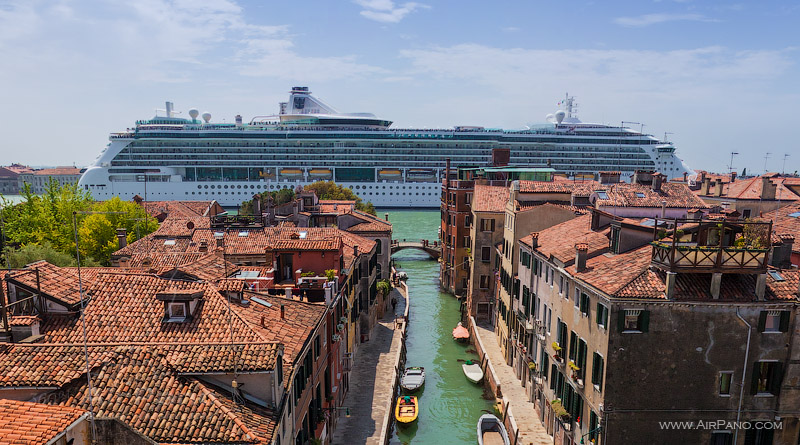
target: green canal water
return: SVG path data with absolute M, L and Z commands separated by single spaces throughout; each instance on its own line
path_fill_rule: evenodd
M 396 426 L 391 444 L 477 444 L 476 424 L 483 410 L 491 410 L 492 404 L 482 398 L 483 388 L 469 382 L 464 375 L 459 360 L 478 359 L 476 354 L 467 352 L 473 346 L 455 342 L 452 337 L 452 330 L 460 320 L 460 302 L 450 294 L 441 292 L 438 283 L 438 262 L 429 259 L 424 253 L 406 249 L 393 256 L 399 270 L 409 274 L 410 300 L 409 331 L 407 341 L 407 366 L 423 366 L 426 372 L 426 384 L 418 394 L 420 402 L 420 414 L 416 423 L 406 426 Z M 390 221 L 393 225 L 393 239 L 421 239 L 436 240 L 440 216 L 438 210 L 378 210 L 378 216 L 388 212 Z

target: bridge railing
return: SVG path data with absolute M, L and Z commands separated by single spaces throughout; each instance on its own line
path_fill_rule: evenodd
M 391 246 L 397 246 L 402 243 L 413 243 L 418 244 L 425 248 L 439 248 L 440 244 L 438 240 L 431 241 L 426 239 L 408 239 L 405 238 L 401 239 L 392 239 Z

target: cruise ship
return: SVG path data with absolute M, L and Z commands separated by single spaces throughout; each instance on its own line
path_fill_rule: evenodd
M 259 192 L 297 187 L 321 180 L 332 180 L 353 190 L 357 195 L 379 207 L 440 207 L 440 183 L 449 157 L 453 166 L 480 166 L 489 163 L 493 149 L 504 148 L 510 151 L 509 166 L 544 167 L 568 177 L 583 178 L 595 176 L 601 171 L 619 171 L 628 178 L 637 170 L 656 170 L 672 178 L 692 171 L 676 156 L 673 144 L 624 126 L 582 123 L 577 117 L 574 99 L 567 94 L 560 110 L 547 116 L 545 123 L 512 130 L 467 126 L 442 129 L 403 129 L 391 127 L 392 122 L 369 113 L 342 113 L 312 95 L 306 86 L 291 89 L 289 101 L 280 103 L 279 114 L 253 117 L 248 123 L 236 115 L 234 123 L 214 123 L 210 113 L 189 109 L 187 118 L 178 117 L 171 102 L 167 102 L 163 115 L 136 122 L 134 127 L 110 135 L 110 142 L 80 179 L 79 185 L 101 201 L 117 196 L 127 200 L 138 194 L 148 200 L 216 200 L 223 206 L 235 207 Z

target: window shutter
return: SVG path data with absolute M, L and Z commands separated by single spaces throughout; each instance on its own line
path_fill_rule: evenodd
M 767 311 L 761 311 L 759 316 L 758 329 L 759 332 L 764 332 L 766 323 Z
M 574 331 L 570 333 L 570 341 L 568 355 L 569 359 L 575 361 L 577 344 L 577 337 Z
M 599 357 L 599 361 L 600 367 L 599 365 L 598 382 L 598 386 L 602 391 L 603 383 L 604 364 L 604 360 L 602 356 L 597 356 Z
M 760 377 L 760 362 L 754 362 L 753 370 L 751 378 L 752 379 L 751 388 L 751 394 L 758 394 L 758 381 Z
M 551 367 L 551 375 L 552 377 L 550 383 L 550 389 L 553 390 L 555 389 L 556 377 L 556 372 L 557 372 L 555 363 Z
M 640 320 L 640 328 L 641 332 L 648 332 L 649 326 L 649 311 L 642 311 L 640 315 L 641 319 Z
M 624 332 L 625 322 L 625 310 L 621 309 L 618 312 L 618 327 L 620 332 Z
M 602 317 L 603 321 L 603 325 L 607 330 L 608 328 L 609 314 L 609 310 L 607 306 L 602 306 L 602 311 L 603 313 Z
M 782 362 L 774 362 L 772 368 L 772 373 L 770 377 L 770 388 L 767 388 L 772 394 L 778 396 L 782 382 Z
M 596 305 L 596 323 L 599 325 L 603 324 L 602 323 L 601 319 L 602 313 L 601 308 L 601 304 L 598 302 Z
M 789 327 L 790 315 L 790 311 L 781 311 L 780 318 L 779 330 L 782 332 L 788 332 Z

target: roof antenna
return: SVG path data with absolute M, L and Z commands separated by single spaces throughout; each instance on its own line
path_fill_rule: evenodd
M 76 246 L 77 266 L 79 287 L 80 303 L 80 316 L 83 334 L 83 341 L 85 360 L 85 364 L 89 393 L 88 397 L 90 406 L 90 420 L 92 432 L 92 443 L 96 443 L 97 437 L 93 401 L 93 390 L 89 362 L 86 328 L 85 317 L 85 304 L 84 293 L 82 284 L 81 269 L 81 259 L 78 244 L 77 217 L 77 211 L 73 211 L 73 229 Z

